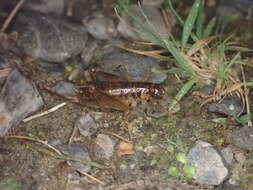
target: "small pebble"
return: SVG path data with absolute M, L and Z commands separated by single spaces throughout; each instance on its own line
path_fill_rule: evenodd
M 62 147 L 61 150 L 65 155 L 70 157 L 72 158 L 76 158 L 82 160 L 86 162 L 90 162 L 91 160 L 89 154 L 89 150 L 85 144 L 81 143 L 73 143 Z M 70 161 L 68 161 L 68 164 L 75 168 L 77 170 L 81 172 L 86 172 L 90 171 L 91 167 L 91 166 L 88 165 L 80 162 Z
M 103 14 L 97 13 L 94 17 L 87 21 L 84 21 L 84 25 L 86 26 L 88 31 L 95 39 L 102 40 L 108 40 L 116 37 L 117 35 L 117 30 L 113 22 L 110 18 L 105 17 Z
M 201 184 L 212 185 L 218 185 L 222 183 L 227 176 L 228 174 L 228 170 L 224 165 L 222 158 L 218 153 L 212 146 L 212 145 L 206 142 L 200 141 L 198 141 L 196 145 L 189 152 L 187 158 L 188 156 L 188 163 L 186 164 L 192 165 L 196 168 L 196 172 L 194 176 L 193 177 L 197 182 Z
M 77 121 L 75 125 L 79 130 L 82 136 L 83 135 L 85 137 L 89 137 L 95 133 L 96 133 L 96 132 L 98 128 L 98 127 L 95 122 L 93 118 L 88 114 L 83 114 L 85 115 L 80 116 Z
M 242 102 L 240 98 L 235 96 L 228 96 L 221 101 L 212 103 L 208 105 L 208 111 L 218 114 L 220 114 L 224 115 L 237 117 L 238 116 L 243 112 L 244 107 Z
M 243 164 L 246 160 L 246 159 L 245 155 L 241 152 L 236 152 L 234 158 L 235 156 L 235 160 L 241 164 Z
M 96 139 L 96 141 L 95 141 L 98 146 L 97 149 L 97 153 L 99 153 L 99 155 L 106 159 L 108 159 L 113 156 L 114 153 L 115 141 L 111 139 L 108 135 L 100 134 L 99 134 Z
M 236 146 L 243 149 L 249 150 L 253 150 L 253 128 L 252 128 L 245 126 L 243 127 L 242 127 L 233 131 L 233 139 L 235 143 Z
M 74 85 L 72 83 L 64 81 L 61 81 L 57 83 L 52 89 L 52 91 L 57 92 L 59 94 L 66 96 L 75 96 L 76 94 L 75 90 L 74 89 Z

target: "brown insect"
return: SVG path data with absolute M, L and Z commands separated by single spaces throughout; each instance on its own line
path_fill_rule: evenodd
M 92 100 L 102 109 L 111 109 L 120 111 L 124 111 L 128 110 L 131 106 L 135 106 L 138 102 L 143 100 L 148 101 L 155 99 L 161 99 L 164 94 L 164 90 L 160 85 L 151 83 L 135 82 L 126 82 L 120 81 L 116 82 L 104 81 L 106 82 L 100 81 L 99 82 L 91 83 L 87 85 L 78 88 L 78 97 L 79 103 L 84 104 L 88 101 Z
M 84 85 L 76 86 L 77 97 L 65 97 L 73 102 L 83 105 L 102 109 L 103 110 L 110 110 L 127 111 L 130 107 L 134 107 L 138 102 L 143 101 L 151 101 L 157 99 L 161 99 L 165 92 L 162 86 L 158 84 L 141 82 L 129 82 L 123 81 L 118 77 L 114 75 L 101 71 L 98 67 L 92 67 L 85 71 L 84 75 L 87 82 L 88 83 Z M 104 78 L 109 79 L 106 81 L 102 81 L 98 78 L 102 76 Z M 56 93 L 52 93 L 63 98 L 63 96 Z

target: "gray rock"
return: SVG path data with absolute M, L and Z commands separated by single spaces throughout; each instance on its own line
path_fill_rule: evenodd
M 253 2 L 250 0 L 221 0 L 219 4 L 218 11 L 217 10 L 218 15 L 222 16 L 223 19 L 233 19 L 237 18 L 241 19 L 243 17 L 248 18 L 252 18 Z
M 215 102 L 208 105 L 208 111 L 219 114 L 230 116 L 238 116 L 243 112 L 243 108 L 244 108 L 243 104 L 240 98 L 235 96 L 227 96 L 227 97 L 223 99 L 223 100 L 219 102 Z
M 36 61 L 36 65 L 37 63 L 40 67 L 43 73 L 44 72 L 49 73 L 54 75 L 55 74 L 57 73 L 57 75 L 63 75 L 64 73 L 65 65 L 63 64 L 52 64 L 52 62 L 49 62 L 41 60 L 40 61 Z
M 27 12 L 28 10 L 31 11 L 38 12 L 46 14 L 55 15 L 61 16 L 65 10 L 66 2 L 66 0 L 56 0 L 52 1 L 48 0 L 41 0 L 37 1 L 31 0 L 27 0 L 25 4 L 24 3 L 24 8 Z
M 253 129 L 245 126 L 246 127 L 239 128 L 241 129 L 235 129 L 237 130 L 233 131 L 233 139 L 235 143 L 235 144 L 237 147 L 249 150 L 253 150 Z
M 221 184 L 228 174 L 228 169 L 225 167 L 221 157 L 217 152 L 212 146 L 212 145 L 206 142 L 200 141 L 198 141 L 196 145 L 192 148 L 188 154 L 188 164 L 195 166 L 196 170 L 196 173 L 194 177 L 193 177 L 197 182 L 201 184 L 212 185 L 217 185 Z
M 108 159 L 113 156 L 114 153 L 115 141 L 111 139 L 108 135 L 100 134 L 99 134 L 96 139 L 96 141 L 95 141 L 97 146 L 95 148 L 98 150 L 94 150 L 95 156 L 100 159 L 104 159 L 102 158 Z
M 100 60 L 98 64 L 102 69 L 103 71 L 114 75 L 117 76 L 124 81 L 142 82 L 161 83 L 167 78 L 167 74 L 163 73 L 155 73 L 151 70 L 154 69 L 158 70 L 162 68 L 159 66 L 159 62 L 155 59 L 135 54 L 129 53 L 121 53 L 117 52 L 119 53 L 113 53 L 106 55 Z
M 78 119 L 75 125 L 79 130 L 81 134 L 82 135 L 86 137 L 90 137 L 92 135 L 96 132 L 98 127 L 97 126 L 94 120 L 89 114 L 85 114 L 78 118 Z
M 43 101 L 41 97 L 34 84 L 26 79 L 21 73 L 14 69 L 7 78 L 2 90 L 0 94 L 0 136 L 4 136 L 12 125 L 16 124 L 23 120 L 27 116 L 36 111 L 43 105 Z
M 94 52 L 98 52 L 97 51 L 99 47 L 99 45 L 94 41 L 88 41 L 87 45 L 85 47 L 82 51 L 81 58 L 84 63 L 88 63 L 91 62 L 91 61 L 94 56 Z
M 155 6 L 160 7 L 164 1 L 165 0 L 142 0 L 142 5 L 144 5 Z
M 84 18 L 89 16 L 95 12 L 102 9 L 102 5 L 101 0 L 75 0 L 73 4 L 72 5 L 72 15 L 73 19 L 77 21 L 78 22 L 82 22 L 82 21 Z
M 59 94 L 66 96 L 75 96 L 76 94 L 75 90 L 74 89 L 74 85 L 72 83 L 64 81 L 61 81 L 57 83 L 52 89 L 52 91 L 57 92 Z
M 18 33 L 19 35 L 17 43 L 19 48 L 23 50 L 26 54 L 36 59 L 41 59 L 46 61 L 59 63 L 75 55 L 79 54 L 84 47 L 88 37 L 86 30 L 82 26 L 74 24 L 62 19 L 55 18 L 48 16 L 37 14 L 27 13 L 18 15 L 17 19 L 15 23 L 14 28 Z
M 1 90 L 1 86 L 5 83 L 4 82 L 8 75 L 11 71 L 13 66 L 20 63 L 20 58 L 19 58 L 12 53 L 0 47 L 0 78 L 0 88 Z
M 83 63 L 88 65 L 95 64 L 102 58 L 106 55 L 110 54 L 110 53 L 119 51 L 116 46 L 123 42 L 121 41 L 115 41 L 117 40 L 109 41 L 105 41 L 107 42 L 101 41 L 96 41 L 93 39 L 92 39 L 88 41 L 87 44 L 83 50 L 81 56 Z
M 61 150 L 63 153 L 64 154 L 70 157 L 75 158 L 82 160 L 86 162 L 90 162 L 91 160 L 89 154 L 89 150 L 85 144 L 81 143 L 72 143 L 62 148 Z M 91 167 L 91 166 L 83 164 L 84 163 L 72 161 L 68 161 L 68 164 L 75 168 L 77 170 L 81 172 L 86 172 L 90 171 Z
M 114 38 L 117 36 L 117 30 L 113 22 L 110 18 L 105 17 L 104 15 L 100 13 L 96 13 L 93 17 L 86 21 L 85 19 L 83 22 L 83 23 L 86 27 L 89 33 L 95 38 L 99 40 L 106 40 Z
M 238 10 L 236 8 L 224 6 L 219 6 L 217 9 L 217 14 L 219 19 L 224 21 L 226 22 L 231 21 L 233 21 L 235 19 L 242 19 L 243 17 L 242 13 Z
M 157 33 L 161 38 L 165 38 L 167 39 L 171 33 L 173 28 L 175 24 L 175 20 L 172 14 L 170 14 L 171 20 L 170 26 L 167 27 L 161 14 L 161 13 L 157 7 L 152 6 L 144 5 L 140 7 L 136 5 L 133 5 L 129 7 L 129 11 L 139 22 L 137 22 L 131 18 L 131 17 L 126 14 L 123 14 L 117 27 L 118 30 L 121 35 L 126 38 L 134 40 L 139 40 L 150 41 L 150 36 L 146 35 L 139 23 L 140 22 L 145 25 L 149 27 L 151 31 Z M 144 12 L 145 16 L 143 14 Z
M 200 92 L 206 94 L 204 95 L 209 95 L 213 94 L 214 90 L 214 86 L 212 85 L 206 85 L 200 89 Z
M 233 160 L 233 156 L 234 158 L 232 150 L 229 146 L 227 147 L 226 147 L 221 150 L 221 154 L 222 156 L 225 160 L 227 164 L 231 164 Z

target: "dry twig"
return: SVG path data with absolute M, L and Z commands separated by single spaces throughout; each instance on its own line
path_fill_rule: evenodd
M 1 32 L 4 32 L 12 20 L 16 14 L 17 12 L 21 7 L 25 1 L 26 0 L 20 0 L 12 11 L 7 18 L 4 23 L 1 29 Z
M 27 122 L 36 118 L 41 117 L 48 114 L 53 112 L 66 105 L 67 103 L 64 102 L 60 104 L 55 106 L 55 107 L 52 108 L 41 113 L 33 115 L 33 116 L 28 117 L 23 120 L 23 122 Z
M 72 132 L 72 133 L 69 139 L 68 144 L 71 144 L 73 141 L 75 135 L 77 131 L 77 127 L 75 125 Z
M 152 57 L 158 59 L 160 59 L 160 54 L 167 52 L 166 50 L 153 50 L 149 51 L 137 50 L 125 47 L 120 45 L 116 45 L 116 47 L 123 49 L 130 52 L 138 54 L 147 56 Z
M 102 185 L 106 185 L 106 183 L 100 180 L 89 174 L 85 172 L 79 171 L 80 173 L 93 180 Z
M 115 133 L 108 131 L 103 131 L 102 133 L 104 134 L 111 135 L 119 139 L 128 143 L 132 143 L 132 141 L 130 141 L 123 137 Z
M 0 72 L 0 78 L 2 78 L 8 76 L 8 75 L 11 71 L 13 69 L 9 68 L 3 68 L 5 69 L 1 69 Z
M 244 86 L 243 85 L 244 89 L 244 95 L 243 93 L 245 100 L 247 114 L 250 114 L 250 110 L 249 97 L 248 98 L 249 91 L 246 85 L 245 84 L 246 81 L 245 76 L 244 70 L 242 65 L 241 64 L 241 69 L 242 75 Z M 252 126 L 252 122 L 250 119 L 248 122 L 248 126 L 252 127 L 253 125 Z
M 10 138 L 21 139 L 33 141 L 40 143 L 46 146 L 51 149 L 55 152 L 60 155 L 62 155 L 62 153 L 60 151 L 49 144 L 47 143 L 49 142 L 38 139 L 33 138 L 25 136 L 7 136 L 4 138 Z

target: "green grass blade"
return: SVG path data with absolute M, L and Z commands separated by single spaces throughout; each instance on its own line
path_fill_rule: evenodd
M 244 47 L 236 46 L 229 46 L 225 49 L 228 50 L 234 51 L 247 52 L 253 52 L 253 49 L 248 48 Z
M 204 17 L 204 7 L 203 7 L 204 5 L 202 1 L 201 0 L 200 5 L 199 12 L 197 17 L 196 26 L 196 37 L 197 35 L 198 39 L 202 39 L 203 37 L 203 33 Z
M 235 120 L 242 125 L 244 125 L 248 123 L 248 122 L 252 120 L 252 115 L 253 117 L 252 113 L 248 113 L 248 114 L 240 116 L 241 117 L 236 117 Z
M 200 4 L 200 0 L 195 0 L 195 1 L 192 7 L 188 16 L 184 25 L 182 37 L 182 48 L 183 50 L 185 46 L 188 41 L 188 40 L 190 36 L 196 20 L 199 10 Z
M 252 87 L 253 86 L 253 82 L 245 82 L 245 85 L 248 87 Z
M 171 0 L 167 0 L 167 2 L 169 6 L 170 9 L 179 22 L 181 26 L 184 26 L 184 22 L 182 18 L 178 15 L 177 11 L 175 10 L 172 4 Z
M 192 80 L 190 80 L 184 84 L 184 85 L 176 95 L 174 99 L 169 106 L 169 110 L 173 109 L 176 104 L 187 94 L 196 82 L 193 78 Z
M 185 72 L 181 69 L 176 67 L 172 67 L 171 69 L 166 70 L 166 73 L 174 74 L 181 75 L 183 75 L 181 74 Z
M 166 47 L 170 52 L 176 60 L 179 65 L 184 71 L 190 73 L 193 77 L 194 72 L 192 68 L 189 64 L 187 60 L 185 58 L 183 54 L 180 49 L 176 48 L 173 43 L 167 40 L 164 40 L 164 42 L 166 46 Z
M 169 69 L 159 70 L 155 68 L 152 69 L 152 73 L 158 74 L 156 73 L 165 73 L 176 74 L 181 75 L 184 71 L 181 69 L 177 67 L 173 67 Z
M 175 61 L 175 59 L 171 56 L 166 56 L 160 55 L 159 58 L 159 60 L 163 62 L 167 62 L 170 63 Z
M 240 52 L 238 52 L 229 63 L 226 67 L 225 70 L 225 75 L 231 67 L 235 64 L 239 62 L 237 62 L 238 58 L 240 58 Z
M 250 64 L 249 63 L 244 61 L 241 61 L 237 60 L 235 64 L 246 65 Z
M 206 27 L 204 31 L 203 32 L 203 36 L 201 37 L 206 38 L 212 34 L 214 30 L 214 27 L 216 23 L 216 17 L 213 17 L 209 22 Z

